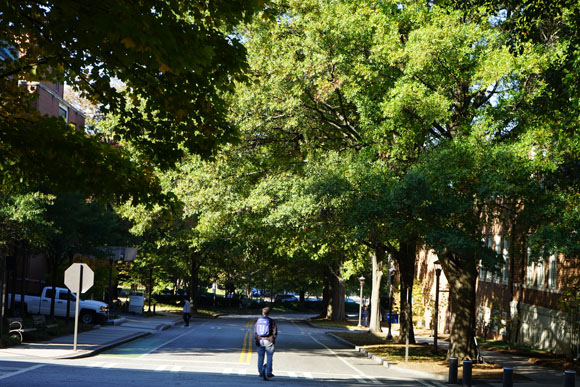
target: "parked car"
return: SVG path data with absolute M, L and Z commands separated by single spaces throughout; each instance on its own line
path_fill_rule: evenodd
M 52 287 L 45 287 L 40 296 L 24 295 L 23 301 L 20 294 L 14 294 L 15 308 L 23 302 L 26 313 L 35 314 L 50 315 L 51 301 L 53 292 Z M 93 300 L 81 300 L 79 306 L 79 320 L 85 324 L 92 324 L 98 319 L 107 321 L 108 304 L 102 302 Z M 66 317 L 67 313 L 67 306 L 69 294 L 69 290 L 65 288 L 57 288 L 56 289 L 54 315 L 58 317 Z M 74 293 L 70 293 L 70 303 L 69 316 L 75 316 L 76 298 Z M 11 307 L 12 295 L 8 293 L 8 307 Z
M 182 304 L 183 299 L 188 297 L 187 291 L 183 289 L 178 289 L 174 295 L 173 290 L 165 289 L 157 293 L 153 293 L 152 297 L 157 303 L 166 304 L 170 304 L 177 305 Z
M 283 303 L 288 302 L 297 302 L 298 300 L 298 298 L 296 296 L 288 294 L 279 294 L 275 296 L 275 302 L 279 302 Z

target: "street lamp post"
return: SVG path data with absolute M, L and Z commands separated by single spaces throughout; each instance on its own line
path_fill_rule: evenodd
M 358 326 L 359 328 L 363 325 L 361 325 L 362 311 L 362 306 L 363 288 L 365 279 L 362 275 L 359 279 L 360 285 L 360 290 L 359 309 L 359 317 Z
M 390 268 L 389 271 L 389 299 L 388 304 L 389 308 L 388 315 L 388 334 L 387 332 L 386 340 L 391 340 L 393 339 L 391 331 L 392 322 L 393 290 L 393 286 L 394 278 L 396 270 L 395 268 Z
M 434 262 L 435 268 L 436 279 L 435 288 L 435 308 L 434 331 L 434 352 L 437 352 L 438 329 L 439 307 L 439 287 L 440 283 L 441 267 L 438 260 Z

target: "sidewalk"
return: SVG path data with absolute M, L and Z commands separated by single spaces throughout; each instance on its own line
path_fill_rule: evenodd
M 528 362 L 528 357 L 483 350 L 481 352 L 485 362 L 497 364 L 502 366 L 502 368 L 514 368 L 514 374 L 522 375 L 530 380 L 514 380 L 513 385 L 517 387 L 560 387 L 564 385 L 564 373 L 550 368 L 539 366 Z M 414 374 L 418 378 L 427 378 L 433 381 L 437 381 L 441 386 L 447 385 L 448 376 L 437 375 L 405 368 L 400 366 L 389 365 L 392 367 L 410 374 Z M 503 380 L 478 379 L 474 376 L 473 381 L 473 385 L 499 387 L 503 386 Z M 433 337 L 419 333 L 421 331 L 415 330 L 415 338 L 418 343 L 433 344 Z M 355 348 L 368 356 L 378 361 L 378 359 L 373 353 L 358 347 Z M 437 347 L 447 349 L 449 345 L 449 341 L 445 341 L 440 338 Z M 392 335 L 397 337 L 399 333 L 397 328 L 398 324 L 393 324 Z M 350 320 L 356 322 L 358 315 L 346 316 Z M 387 327 L 382 327 L 383 333 L 387 331 Z M 333 329 L 322 328 L 331 333 Z M 461 360 L 458 367 L 462 366 Z M 385 362 L 385 366 L 390 366 Z
M 518 374 L 530 379 L 526 381 L 522 380 L 514 380 L 513 383 L 516 387 L 547 387 L 556 386 L 560 387 L 564 385 L 564 373 L 553 369 L 536 365 L 528 362 L 528 357 L 483 350 L 481 352 L 485 362 L 497 364 L 502 366 L 502 368 L 514 368 L 514 374 Z M 487 380 L 483 379 L 477 380 L 474 376 L 473 385 L 503 386 L 503 380 Z M 415 335 L 416 342 L 433 344 L 433 337 Z M 447 349 L 449 345 L 449 341 L 438 340 L 438 347 Z M 460 368 L 462 362 L 460 361 Z
M 179 316 L 170 314 L 160 314 L 159 316 L 149 317 L 126 315 L 117 320 L 113 320 L 114 325 L 97 326 L 92 330 L 79 333 L 77 339 L 77 351 L 73 351 L 74 335 L 61 336 L 48 341 L 33 343 L 26 343 L 13 347 L 0 349 L 0 355 L 15 355 L 35 358 L 60 359 L 71 359 L 91 356 L 97 353 L 121 344 L 168 328 L 181 323 L 183 319 Z
M 481 353 L 485 362 L 497 364 L 502 366 L 502 368 L 513 368 L 514 374 L 518 374 L 530 379 L 526 381 L 522 380 L 514 380 L 514 385 L 521 387 L 557 386 L 560 387 L 564 385 L 564 373 L 549 368 L 536 365 L 529 362 L 527 357 L 482 350 Z M 503 380 L 477 380 L 474 377 L 474 384 L 482 384 L 484 381 L 486 385 L 493 386 L 503 386 Z M 416 336 L 416 342 L 433 344 L 433 337 Z M 438 347 L 448 349 L 449 342 L 438 340 Z M 461 361 L 459 365 L 461 368 Z

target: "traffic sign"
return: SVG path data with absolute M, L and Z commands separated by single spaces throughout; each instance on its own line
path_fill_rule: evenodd
M 65 272 L 64 281 L 65 285 L 74 293 L 77 294 L 86 292 L 87 290 L 91 288 L 94 282 L 94 273 L 87 264 L 81 263 L 73 263 Z

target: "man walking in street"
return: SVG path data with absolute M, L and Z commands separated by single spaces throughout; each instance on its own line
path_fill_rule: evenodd
M 257 321 L 255 325 L 254 332 L 255 341 L 257 346 L 258 360 L 258 367 L 259 375 L 265 380 L 274 376 L 273 373 L 273 356 L 275 348 L 275 340 L 277 336 L 277 326 L 275 321 L 269 317 L 271 311 L 271 307 L 264 307 L 262 310 L 262 316 Z M 264 364 L 264 359 L 266 355 L 266 364 Z
M 190 303 L 188 299 L 186 298 L 184 298 L 183 317 L 185 323 L 185 327 L 188 327 L 189 325 L 190 320 L 191 316 L 190 311 Z

